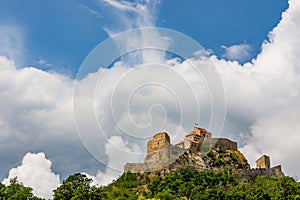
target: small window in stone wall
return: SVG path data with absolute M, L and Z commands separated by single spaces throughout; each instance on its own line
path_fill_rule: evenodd
M 159 145 L 159 142 L 156 144 Z

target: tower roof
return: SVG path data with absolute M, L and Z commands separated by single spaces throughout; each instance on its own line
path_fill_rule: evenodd
M 195 141 L 190 139 L 186 139 L 189 141 L 195 144 L 199 144 L 199 141 Z
M 202 132 L 207 133 L 208 131 L 206 129 L 198 127 L 195 126 L 195 128 L 201 131 Z
M 263 155 L 258 159 L 255 161 L 257 162 L 262 159 L 264 158 L 269 159 L 270 159 L 270 157 L 266 155 Z
M 200 134 L 198 134 L 194 131 L 190 131 L 187 135 L 184 136 L 187 137 L 193 135 L 200 136 Z
M 176 144 L 177 145 L 179 145 L 184 143 L 185 142 L 181 141 Z

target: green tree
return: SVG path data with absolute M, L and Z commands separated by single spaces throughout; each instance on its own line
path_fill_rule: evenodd
M 10 184 L 7 186 L 0 184 L 0 199 L 3 200 L 16 200 L 14 199 L 21 200 L 39 200 L 42 198 L 39 198 L 33 195 L 32 190 L 33 189 L 29 187 L 25 187 L 21 182 L 20 184 L 17 180 L 17 177 L 14 178 L 10 180 Z
M 5 184 L 4 186 L 1 182 L 0 185 L 0 199 L 4 199 L 5 195 L 5 191 L 6 189 Z
M 63 184 L 56 189 L 54 191 L 54 200 L 69 200 L 90 199 L 100 199 L 103 197 L 103 193 L 101 192 L 101 188 L 98 188 L 90 186 L 90 184 L 92 181 L 91 179 L 87 178 L 87 176 L 83 174 L 77 173 L 76 174 L 69 176 L 64 182 L 63 180 Z
M 163 191 L 158 193 L 155 197 L 160 199 L 161 200 L 173 200 L 175 199 L 175 195 L 173 195 L 171 190 L 163 190 Z

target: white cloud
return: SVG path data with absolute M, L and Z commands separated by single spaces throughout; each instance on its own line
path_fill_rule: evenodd
M 124 31 L 136 28 L 142 28 L 136 31 L 135 35 L 132 34 L 128 35 L 124 34 L 122 38 L 117 38 L 120 40 L 116 41 L 121 50 L 125 50 L 130 51 L 130 49 L 139 48 L 141 44 L 146 44 L 150 46 L 159 46 L 163 49 L 169 45 L 170 41 L 166 38 L 161 37 L 155 30 L 150 31 L 148 30 L 143 30 L 143 28 L 148 27 L 154 27 L 155 23 L 156 13 L 159 2 L 158 0 L 146 1 L 140 1 L 132 2 L 128 1 L 106 0 L 102 0 L 115 8 L 115 12 L 114 16 L 116 16 L 117 20 L 116 24 L 122 22 L 119 26 L 119 30 L 116 30 L 116 27 L 111 28 L 105 26 L 104 30 L 112 37 L 118 33 Z M 122 55 L 121 59 L 129 66 L 134 66 L 139 64 L 151 62 L 156 63 L 162 63 L 166 60 L 164 58 L 165 54 L 161 51 L 150 49 L 142 51 L 135 49 L 134 53 L 132 52 L 129 54 Z
M 118 136 L 113 136 L 109 138 L 105 144 L 105 151 L 108 156 L 109 156 L 109 161 L 106 168 L 105 172 L 103 172 L 99 170 L 95 176 L 90 175 L 86 173 L 87 177 L 92 179 L 93 180 L 92 185 L 106 185 L 117 179 L 123 171 L 123 166 L 128 162 L 134 162 L 138 160 L 140 160 L 142 151 L 138 145 L 136 144 L 132 144 L 131 143 L 132 147 L 128 147 L 129 144 L 128 141 L 124 141 L 122 137 Z
M 265 153 L 270 154 L 275 164 L 281 163 L 286 171 L 289 175 L 299 176 L 298 167 L 299 169 L 299 162 L 292 158 L 298 156 L 300 152 L 298 145 L 298 141 L 300 141 L 300 128 L 298 124 L 300 118 L 298 114 L 300 105 L 300 100 L 299 96 L 300 90 L 299 78 L 300 74 L 300 64 L 298 56 L 300 53 L 300 38 L 297 36 L 300 32 L 299 24 L 300 24 L 300 1 L 289 1 L 290 7 L 283 15 L 283 19 L 275 29 L 271 32 L 270 37 L 271 42 L 263 45 L 262 51 L 254 63 L 253 72 L 260 75 L 255 82 L 260 84 L 259 90 L 261 90 L 261 97 L 256 104 L 263 111 L 260 115 L 256 117 L 255 121 L 251 127 L 253 137 L 249 142 L 242 150 L 253 160 L 251 154 Z
M 54 65 L 50 63 L 47 61 L 47 60 L 42 57 L 36 62 L 39 64 L 47 67 L 51 67 Z
M 0 56 L 0 96 L 1 100 L 0 107 L 0 119 L 1 123 L 0 130 L 0 154 L 1 160 L 6 160 L 6 162 L 0 162 L 1 170 L 1 178 L 6 174 L 10 167 L 21 160 L 21 156 L 28 152 L 44 151 L 49 158 L 54 161 L 53 166 L 55 170 L 60 172 L 63 177 L 88 165 L 89 170 L 97 171 L 99 167 L 95 159 L 92 159 L 89 154 L 85 151 L 75 130 L 72 113 L 72 93 L 73 81 L 62 75 L 47 72 L 31 67 L 26 67 L 21 69 L 17 69 L 14 62 L 5 58 Z
M 103 19 L 103 17 L 100 13 L 93 9 L 92 9 L 85 5 L 81 4 L 78 5 L 78 6 L 83 9 L 85 10 L 90 14 L 94 16 L 99 19 Z
M 240 44 L 227 47 L 228 46 L 222 45 L 222 47 L 225 51 L 225 52 L 222 57 L 227 59 L 230 60 L 234 60 L 238 61 L 243 62 L 250 58 L 251 58 L 251 54 L 252 48 L 249 44 L 247 44 L 243 43 L 245 44 Z
M 103 1 L 116 8 L 124 11 L 131 11 L 138 12 L 138 9 L 134 3 L 129 2 L 125 1 L 109 0 L 103 0 Z
M 15 25 L 11 25 L 7 24 L 8 25 L 0 25 L 0 56 L 4 56 L 10 59 L 14 60 L 19 64 L 23 63 L 24 55 L 23 57 L 24 51 L 25 51 L 23 42 L 24 40 L 24 30 L 20 27 Z
M 39 197 L 48 199 L 52 198 L 52 191 L 59 186 L 60 180 L 58 175 L 52 172 L 51 167 L 51 161 L 45 158 L 45 153 L 39 153 L 35 154 L 33 153 L 27 153 L 23 158 L 22 163 L 20 166 L 11 169 L 7 178 L 3 180 L 3 184 L 9 185 L 9 180 L 17 176 L 17 180 L 23 183 L 24 185 L 33 189 L 33 194 Z

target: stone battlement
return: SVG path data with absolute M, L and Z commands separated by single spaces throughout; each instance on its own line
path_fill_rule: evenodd
M 284 176 L 284 173 L 282 172 L 281 165 L 280 165 L 269 168 L 259 168 L 243 170 L 237 171 L 238 174 L 241 175 L 240 181 L 244 181 L 248 180 L 253 179 L 258 176 L 273 177 L 279 178 Z

